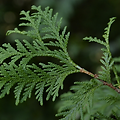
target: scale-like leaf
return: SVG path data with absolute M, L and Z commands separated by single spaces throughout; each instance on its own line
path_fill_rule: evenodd
M 35 87 L 35 91 L 36 99 L 41 102 L 39 103 L 43 106 L 43 98 L 44 88 L 47 87 L 46 93 L 47 92 L 48 93 L 46 98 L 47 100 L 52 96 L 53 96 L 53 100 L 55 100 L 59 93 L 59 88 L 63 89 L 63 82 L 68 75 L 76 72 L 80 72 L 78 68 L 76 68 L 76 64 L 72 62 L 67 51 L 67 45 L 69 37 L 69 32 L 67 33 L 66 27 L 64 28 L 62 32 L 61 33 L 60 26 L 62 21 L 61 20 L 63 19 L 58 19 L 58 14 L 57 12 L 54 16 L 53 14 L 53 10 L 48 7 L 45 8 L 45 10 L 42 10 L 41 7 L 32 6 L 32 10 L 35 10 L 31 13 L 30 11 L 25 12 L 25 10 L 21 11 L 20 15 L 22 15 L 21 20 L 24 20 L 24 22 L 20 23 L 19 26 L 25 26 L 30 28 L 30 30 L 26 31 L 21 31 L 16 28 L 13 30 L 8 30 L 7 35 L 14 33 L 16 33 L 27 36 L 28 40 L 24 39 L 22 42 L 17 39 L 16 41 L 15 39 L 16 44 L 16 48 L 12 47 L 9 43 L 7 44 L 3 44 L 0 48 L 0 63 L 3 64 L 0 68 L 1 77 L 0 79 L 1 97 L 5 97 L 5 94 L 9 94 L 10 90 L 14 85 L 15 89 L 14 91 L 16 100 L 16 105 L 20 102 L 26 101 L 26 99 L 31 97 L 31 93 Z M 31 60 L 35 57 L 52 57 L 59 60 L 58 64 L 56 64 L 52 62 L 48 62 L 48 64 L 46 64 L 40 60 L 39 61 L 39 65 L 38 65 L 31 63 Z M 29 43 L 29 37 L 33 39 L 33 41 Z M 52 50 L 48 47 L 53 47 L 53 49 Z M 46 41 L 47 38 L 47 43 Z

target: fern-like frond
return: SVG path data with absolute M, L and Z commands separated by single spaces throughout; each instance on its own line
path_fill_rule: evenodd
M 83 112 L 86 111 L 86 108 L 89 109 L 92 107 L 92 100 L 94 93 L 95 90 L 99 87 L 100 87 L 96 81 L 94 80 L 89 81 L 91 82 L 77 82 L 75 83 L 76 85 L 72 87 L 71 88 L 71 89 L 73 92 L 74 93 L 70 92 L 63 94 L 63 95 L 62 99 L 63 103 L 60 108 L 57 115 L 55 116 L 62 116 L 64 117 L 59 120 L 75 120 L 76 118 L 77 113 L 79 113 L 79 116 L 80 114 L 82 120 L 83 120 Z
M 110 21 L 108 22 L 108 26 L 104 29 L 105 31 L 103 37 L 104 38 L 106 43 L 107 43 L 108 46 L 109 44 L 109 38 L 110 28 L 113 22 L 115 21 L 116 17 L 114 17 L 110 18 Z
M 69 65 L 69 67 L 64 65 L 61 66 L 50 62 L 48 62 L 48 65 L 41 63 L 39 64 L 43 67 L 41 68 L 44 68 L 44 71 L 48 73 L 46 74 L 49 74 L 50 77 L 48 79 L 46 85 L 46 86 L 49 88 L 45 91 L 48 92 L 47 98 L 46 99 L 48 100 L 51 94 L 52 96 L 53 94 L 53 102 L 58 95 L 58 93 L 60 88 L 63 89 L 63 82 L 67 75 L 71 74 L 75 72 L 74 69 L 74 67 Z
M 102 71 L 99 71 L 99 75 L 100 73 L 99 78 L 100 79 L 106 81 L 110 83 L 111 82 L 111 78 L 110 74 L 111 76 L 110 71 L 111 70 L 114 63 L 114 61 L 111 61 L 111 56 L 108 56 L 110 55 L 106 52 L 104 52 L 102 58 L 101 60 L 100 58 L 100 62 L 104 65 L 102 66 L 101 67 Z
M 55 101 L 56 97 L 58 97 L 60 89 L 63 89 L 63 83 L 66 77 L 72 73 L 83 72 L 92 76 L 102 81 L 106 81 L 111 83 L 110 69 L 112 69 L 114 62 L 110 51 L 109 40 L 109 35 L 111 24 L 114 22 L 115 18 L 111 18 L 109 23 L 105 30 L 103 37 L 106 40 L 101 40 L 95 37 L 87 37 L 83 40 L 89 40 L 89 42 L 96 42 L 106 47 L 102 49 L 103 53 L 102 59 L 99 61 L 103 64 L 101 65 L 102 71 L 99 72 L 99 76 L 97 77 L 93 74 L 80 67 L 73 62 L 70 57 L 67 51 L 67 46 L 70 34 L 70 32 L 67 32 L 67 27 L 65 26 L 62 31 L 61 28 L 62 18 L 58 19 L 58 13 L 53 15 L 53 10 L 46 6 L 45 10 L 41 10 L 41 6 L 35 7 L 37 6 L 32 6 L 33 12 L 27 11 L 21 11 L 20 15 L 23 15 L 20 19 L 25 22 L 19 24 L 19 26 L 23 26 L 31 28 L 27 31 L 21 31 L 16 28 L 13 30 L 9 30 L 6 34 L 8 35 L 14 33 L 16 33 L 27 36 L 23 41 L 15 40 L 15 48 L 8 43 L 3 44 L 0 48 L 0 65 L 1 63 L 0 70 L 0 98 L 4 97 L 5 95 L 10 93 L 11 88 L 14 87 L 14 91 L 16 101 L 15 102 L 16 105 L 27 100 L 27 98 L 31 97 L 33 91 L 35 91 L 36 98 L 40 103 L 40 105 L 43 105 L 43 93 L 45 92 L 47 93 L 46 100 L 48 100 L 52 95 L 52 100 Z M 99 87 L 103 85 L 99 83 L 95 78 L 90 81 L 82 82 L 75 82 L 75 85 L 71 87 L 71 92 L 62 95 L 63 104 L 59 110 L 59 113 L 55 116 L 62 116 L 61 120 L 76 120 L 76 114 L 79 114 L 82 120 L 84 119 L 83 113 L 87 111 L 90 112 L 92 105 L 92 101 L 95 90 Z M 49 59 L 47 63 L 46 63 L 40 59 L 38 63 L 31 63 L 34 57 L 52 57 L 55 61 L 57 58 L 57 62 L 50 62 Z M 111 102 L 112 100 L 112 104 L 119 100 L 113 96 L 109 96 L 104 99 Z M 31 42 L 28 40 L 32 38 Z
M 93 39 L 90 35 L 90 37 L 86 37 L 82 39 L 85 40 L 89 40 L 89 42 L 96 42 L 105 46 L 106 46 L 106 43 L 103 41 L 95 37 Z
M 0 74 L 1 72 L 0 77 L 1 75 L 0 79 L 1 83 L 3 82 L 1 81 L 5 81 L 4 85 L 2 83 L 1 89 L 1 92 L 0 97 L 4 97 L 7 94 L 9 94 L 11 88 L 15 85 L 16 85 L 14 92 L 15 94 L 16 101 L 16 105 L 21 101 L 21 97 L 23 96 L 22 101 L 25 101 L 27 97 L 31 97 L 31 94 L 33 89 L 37 82 L 41 82 L 41 80 L 38 75 L 28 68 L 24 69 L 22 66 L 20 67 L 17 66 L 12 64 L 13 65 L 9 65 L 5 63 L 0 67 Z
M 34 88 L 36 97 L 42 106 L 43 104 L 43 93 L 46 86 L 47 98 L 46 96 L 47 101 L 52 95 L 53 97 L 53 102 L 59 94 L 59 90 L 64 88 L 63 87 L 63 82 L 68 75 L 79 71 L 78 67 L 76 67 L 77 65 L 73 62 L 72 61 L 67 51 L 67 45 L 70 33 L 66 32 L 67 26 L 66 28 L 65 26 L 63 30 L 60 29 L 61 25 L 62 19 L 58 19 L 58 14 L 57 12 L 54 16 L 52 12 L 53 10 L 48 7 L 45 8 L 45 10 L 42 10 L 41 7 L 32 6 L 33 13 L 29 11 L 25 12 L 26 11 L 21 11 L 20 15 L 22 15 L 21 20 L 24 20 L 24 22 L 19 24 L 19 26 L 23 26 L 30 27 L 30 30 L 26 31 L 21 31 L 16 28 L 13 30 L 8 30 L 7 35 L 14 33 L 22 34 L 29 37 L 33 39 L 32 43 L 25 39 L 22 42 L 18 40 L 15 40 L 16 44 L 16 48 L 13 47 L 8 43 L 3 44 L 0 48 L 0 65 L 1 63 L 0 72 L 1 76 L 0 81 L 0 88 L 1 92 L 0 97 L 4 97 L 6 95 L 4 94 L 9 94 L 10 90 L 13 86 L 15 87 L 14 94 L 15 92 L 16 105 L 20 102 L 26 101 L 26 99 L 31 97 L 32 92 Z M 58 60 L 58 64 L 51 62 L 46 63 L 39 61 L 39 65 L 34 64 L 29 62 L 31 59 L 38 56 L 43 57 L 52 57 Z M 52 45 L 53 49 L 50 48 Z
M 103 52 L 102 60 L 101 58 L 100 61 L 103 65 L 101 67 L 102 71 L 99 72 L 99 79 L 106 81 L 110 83 L 111 83 L 111 81 L 110 70 L 111 70 L 114 63 L 113 59 L 112 61 L 112 56 L 110 51 L 109 40 L 109 36 L 110 28 L 112 24 L 115 20 L 115 17 L 112 18 L 111 17 L 109 23 L 108 21 L 108 26 L 104 29 L 105 31 L 103 36 L 104 40 L 104 41 L 101 40 L 96 38 L 95 36 L 95 38 L 89 37 L 85 37 L 84 40 L 89 40 L 89 42 L 93 41 L 103 45 L 107 48 L 103 48 L 101 49 Z
M 42 95 L 42 91 L 43 91 L 45 86 L 49 88 L 47 90 L 48 94 L 46 99 L 48 100 L 51 95 L 53 95 L 53 101 L 58 95 L 59 89 L 62 88 L 63 90 L 63 82 L 67 75 L 71 74 L 78 71 L 71 63 L 72 62 L 67 62 L 68 60 L 64 54 L 65 53 L 61 50 L 57 51 L 58 50 L 50 51 L 47 47 L 45 52 L 39 44 L 39 42 L 35 41 L 34 40 L 33 45 L 28 42 L 29 41 L 24 40 L 24 47 L 23 45 L 20 41 L 16 40 L 17 50 L 15 50 L 10 44 L 6 44 L 3 46 L 7 48 L 1 48 L 2 51 L 0 55 L 1 56 L 9 55 L 10 61 L 7 63 L 11 65 L 9 65 L 5 64 L 9 67 L 8 68 L 4 66 L 6 65 L 0 66 L 4 69 L 5 73 L 2 75 L 7 77 L 5 78 L 9 80 L 9 76 L 12 81 L 13 78 L 8 74 L 9 75 L 4 75 L 7 74 L 6 68 L 7 70 L 10 66 L 12 70 L 9 71 L 10 73 L 14 71 L 14 73 L 16 76 L 14 76 L 14 79 L 18 79 L 10 84 L 12 86 L 16 83 L 18 83 L 17 87 L 15 88 L 15 92 L 16 104 L 20 103 L 19 102 L 20 97 L 21 93 L 23 93 L 23 96 L 22 101 L 24 101 L 31 96 L 32 89 L 35 87 L 36 83 L 36 81 L 32 82 L 29 80 L 30 75 L 25 74 L 24 69 L 25 71 L 29 71 L 28 73 L 32 75 L 33 74 L 33 77 L 34 79 L 34 75 L 36 76 L 36 74 L 34 74 L 33 73 L 29 68 L 28 70 L 28 66 L 32 69 L 37 69 L 35 72 L 39 70 L 40 73 L 46 76 L 46 74 L 50 76 L 47 76 L 47 78 L 42 78 L 39 75 L 37 79 L 42 79 L 43 82 L 36 86 L 43 87 L 38 89 L 38 87 L 36 88 L 37 90 L 36 95 L 37 93 L 37 98 L 43 105 L 42 101 L 41 96 L 38 95 Z M 41 63 L 40 64 L 43 68 L 42 70 L 38 67 L 34 65 L 33 66 L 27 65 L 30 60 L 36 56 L 51 56 L 56 58 L 60 60 L 61 63 L 65 63 L 61 66 L 53 63 L 48 63 L 48 65 Z M 19 66 L 17 66 L 17 69 L 11 66 L 14 65 L 16 66 L 16 62 L 21 58 L 21 62 L 20 60 Z M 22 70 L 19 72 L 24 74 L 23 75 L 19 74 L 18 73 L 18 68 Z M 3 57 L 1 62 L 4 62 L 6 59 L 6 57 Z M 3 86 L 3 83 L 6 84 L 6 82 L 1 82 L 2 85 L 0 86 Z M 27 85 L 26 84 L 27 79 L 29 81 Z M 22 91 L 23 89 L 24 88 L 25 88 L 24 93 Z M 8 91 L 9 91 L 11 87 L 8 89 L 7 87 Z M 3 93 L 0 95 L 4 96 Z M 47 79 L 47 82 L 45 82 L 46 80 L 44 79 Z M 7 83 L 7 85 L 8 87 L 9 83 Z M 16 78 L 17 75 L 18 78 Z M 28 77 L 25 77 L 26 76 Z M 25 78 L 22 78 L 23 77 Z M 41 83 L 41 80 L 40 81 Z M 31 87 L 30 85 L 31 84 Z

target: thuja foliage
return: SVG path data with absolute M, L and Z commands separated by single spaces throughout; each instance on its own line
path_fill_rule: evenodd
M 66 77 L 71 74 L 79 72 L 84 73 L 89 75 L 93 78 L 87 81 L 81 82 L 75 82 L 68 93 L 64 93 L 61 97 L 61 105 L 56 116 L 61 116 L 59 120 L 73 120 L 80 119 L 85 120 L 87 115 L 87 119 L 106 119 L 110 118 L 111 120 L 120 118 L 118 112 L 120 108 L 119 104 L 120 98 L 120 91 L 119 87 L 120 87 L 119 79 L 120 65 L 114 63 L 120 62 L 120 58 L 113 58 L 111 52 L 110 53 L 109 36 L 110 28 L 115 19 L 114 17 L 110 19 L 103 35 L 103 41 L 95 37 L 85 37 L 84 40 L 88 40 L 90 42 L 95 42 L 99 44 L 103 45 L 102 52 L 103 50 L 103 55 L 100 60 L 101 64 L 101 70 L 98 75 L 90 72 L 79 66 L 72 61 L 68 53 L 67 48 L 70 32 L 66 32 L 66 26 L 61 30 L 62 19 L 58 19 L 58 12 L 53 16 L 53 10 L 48 7 L 44 8 L 46 9 L 42 11 L 41 7 L 32 6 L 32 12 L 28 11 L 21 11 L 20 15 L 23 17 L 19 18 L 24 21 L 18 25 L 21 26 L 30 27 L 30 30 L 26 31 L 21 31 L 16 28 L 7 32 L 7 36 L 13 33 L 16 33 L 27 36 L 28 41 L 26 38 L 22 41 L 18 39 L 15 40 L 16 44 L 16 47 L 14 47 L 9 43 L 4 43 L 0 49 L 0 64 L 1 62 L 0 71 L 0 98 L 4 97 L 5 95 L 10 93 L 11 88 L 14 88 L 15 104 L 17 105 L 31 97 L 32 92 L 34 89 L 36 98 L 40 103 L 40 105 L 43 105 L 43 94 L 44 90 L 47 93 L 46 98 L 48 101 L 51 96 L 53 101 L 55 101 L 59 94 L 59 90 L 63 88 L 63 83 Z M 103 101 L 101 106 L 107 106 L 102 109 L 98 106 L 95 110 L 95 104 L 99 102 L 99 101 Z M 45 63 L 46 62 L 41 61 L 41 57 L 47 57 L 48 59 L 49 62 Z M 38 65 L 32 59 L 36 57 L 40 57 Z M 110 110 L 109 114 L 104 114 L 104 109 L 109 107 Z M 56 59 L 58 62 L 53 61 L 49 61 L 51 57 Z M 114 77 L 111 77 L 111 71 L 114 75 Z M 33 39 L 32 42 L 28 40 Z

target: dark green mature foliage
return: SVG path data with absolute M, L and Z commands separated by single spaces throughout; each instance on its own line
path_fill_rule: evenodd
M 95 112 L 91 112 L 95 102 L 92 101 L 97 100 L 95 96 L 97 90 L 99 90 L 104 85 L 108 86 L 114 90 L 116 90 L 112 93 L 107 95 L 103 95 L 103 98 L 100 99 L 109 103 L 109 106 L 119 103 L 119 96 L 120 90 L 118 89 L 120 85 L 119 82 L 119 77 L 117 72 L 120 72 L 119 66 L 114 65 L 114 62 L 120 62 L 120 58 L 115 58 L 113 59 L 110 51 L 109 40 L 109 35 L 111 24 L 114 22 L 115 18 L 111 18 L 110 21 L 105 29 L 104 36 L 103 34 L 104 41 L 96 38 L 89 37 L 85 37 L 84 40 L 89 40 L 89 42 L 96 42 L 103 45 L 106 48 L 102 48 L 103 54 L 101 61 L 102 65 L 101 67 L 102 71 L 99 71 L 99 75 L 94 74 L 89 72 L 75 64 L 71 59 L 67 51 L 67 45 L 70 33 L 66 31 L 67 26 L 62 30 L 60 29 L 61 25 L 62 19 L 58 20 L 58 14 L 52 15 L 53 10 L 48 7 L 47 6 L 43 12 L 40 7 L 32 6 L 33 11 L 30 15 L 30 11 L 26 12 L 22 10 L 20 14 L 22 15 L 21 20 L 25 21 L 18 26 L 26 26 L 32 29 L 28 31 L 21 31 L 16 28 L 13 30 L 8 30 L 7 35 L 13 33 L 17 33 L 22 34 L 33 40 L 32 43 L 24 39 L 22 43 L 19 39 L 15 40 L 16 44 L 16 48 L 12 47 L 8 42 L 8 44 L 4 43 L 0 49 L 0 64 L 1 62 L 0 71 L 0 88 L 1 92 L 0 96 L 1 98 L 8 94 L 9 94 L 11 88 L 14 87 L 14 92 L 16 100 L 16 106 L 20 102 L 26 101 L 27 99 L 31 97 L 31 94 L 34 88 L 36 97 L 42 106 L 43 104 L 43 94 L 45 87 L 47 93 L 46 100 L 49 100 L 50 96 L 52 96 L 54 101 L 59 94 L 59 90 L 63 88 L 63 82 L 68 75 L 74 73 L 78 72 L 82 72 L 89 75 L 93 77 L 90 81 L 80 82 L 75 82 L 75 85 L 71 87 L 71 92 L 66 93 L 62 95 L 63 104 L 60 108 L 58 114 L 55 116 L 62 116 L 61 120 L 73 120 L 77 119 L 77 115 L 82 119 L 85 119 L 84 115 L 87 111 L 89 114 L 89 119 L 95 117 Z M 59 61 L 56 63 L 50 61 L 46 63 L 39 60 L 39 64 L 29 62 L 34 58 L 39 56 L 40 57 L 51 57 L 56 59 Z M 98 111 L 97 117 L 102 118 L 104 116 L 98 108 L 96 112 Z M 115 75 L 115 78 L 111 78 L 111 69 Z M 114 111 L 116 118 L 119 118 L 118 113 Z M 118 97 L 114 96 L 115 91 Z M 113 83 L 118 83 L 114 85 L 118 87 L 114 87 Z M 120 109 L 118 105 L 115 109 Z M 103 118 L 108 118 L 111 116 L 106 116 Z
M 28 22 L 22 23 L 18 26 L 27 26 L 31 27 L 31 31 L 20 31 L 16 28 L 7 32 L 8 35 L 12 33 L 19 33 L 27 36 L 33 39 L 33 43 L 29 43 L 29 41 L 25 40 L 24 39 L 22 43 L 18 40 L 15 40 L 16 44 L 16 49 L 12 47 L 9 43 L 7 44 L 3 44 L 3 47 L 0 48 L 0 52 L 1 52 L 0 56 L 1 66 L 1 84 L 0 86 L 2 89 L 0 97 L 4 97 L 5 95 L 9 93 L 9 91 L 13 85 L 17 85 L 16 86 L 14 91 L 16 100 L 16 105 L 20 102 L 26 101 L 26 99 L 31 97 L 31 93 L 34 87 L 36 90 L 35 95 L 42 106 L 43 104 L 43 95 L 44 87 L 48 87 L 47 88 L 46 92 L 48 92 L 46 99 L 48 100 L 52 94 L 53 98 L 53 102 L 58 95 L 58 93 L 60 88 L 63 89 L 63 82 L 66 76 L 70 74 L 78 71 L 75 64 L 72 62 L 68 54 L 67 49 L 67 45 L 70 32 L 66 33 L 66 26 L 62 32 L 60 31 L 61 19 L 57 21 L 57 17 L 58 13 L 53 16 L 52 15 L 52 9 L 49 9 L 49 7 L 45 8 L 45 11 L 41 11 L 41 7 L 32 6 L 32 10 L 36 11 L 30 15 L 30 12 L 21 11 L 21 16 L 22 14 L 21 20 L 24 20 Z M 36 56 L 47 56 L 57 58 L 61 64 L 61 65 L 56 64 L 48 61 L 48 65 L 40 62 L 39 65 L 34 64 L 29 64 L 30 60 Z M 6 58 L 10 58 L 10 61 L 7 63 L 5 63 Z M 50 49 L 51 46 L 55 47 L 54 51 Z M 43 42 L 47 39 L 51 39 L 47 42 Z M 16 62 L 21 61 L 18 63 Z

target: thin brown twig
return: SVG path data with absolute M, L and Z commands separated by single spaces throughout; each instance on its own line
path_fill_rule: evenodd
M 81 72 L 89 75 L 95 78 L 101 82 L 104 84 L 102 85 L 107 85 L 109 87 L 113 89 L 120 94 L 120 89 L 119 89 L 116 87 L 115 87 L 110 83 L 104 81 L 98 78 L 100 77 L 96 74 L 94 74 L 90 72 L 85 70 L 86 69 L 81 68 L 80 71 Z

